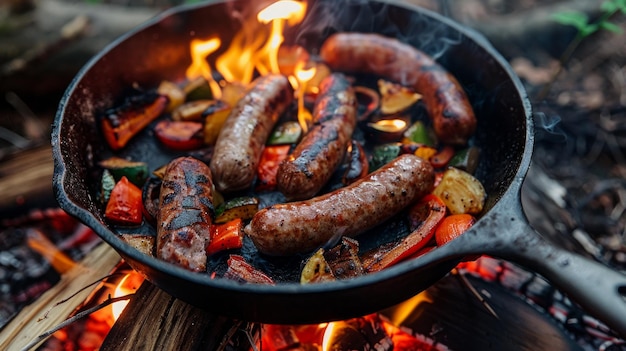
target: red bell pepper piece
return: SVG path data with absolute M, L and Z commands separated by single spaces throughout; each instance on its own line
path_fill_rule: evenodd
M 230 256 L 227 262 L 228 268 L 223 277 L 243 282 L 274 285 L 274 281 L 264 273 L 247 263 L 243 257 L 239 255 L 230 255 Z
M 273 191 L 276 187 L 276 177 L 279 165 L 288 155 L 291 145 L 273 145 L 271 146 L 266 146 L 263 150 L 257 171 L 257 180 L 258 178 L 256 189 L 258 191 Z
M 211 229 L 210 242 L 206 249 L 207 255 L 209 255 L 225 250 L 242 248 L 243 244 L 243 222 L 241 218 L 237 218 L 222 224 L 212 224 Z
M 111 192 L 109 200 L 106 207 L 104 217 L 113 223 L 120 225 L 138 225 L 142 223 L 143 217 L 142 189 L 130 182 L 124 175 L 116 184 Z
M 443 220 L 436 229 L 435 233 L 435 237 L 438 247 L 445 244 L 459 236 L 469 229 L 476 221 L 475 217 L 469 214 L 454 214 L 446 217 Z
M 200 148 L 204 144 L 203 131 L 203 126 L 202 122 L 192 121 L 184 121 L 162 120 L 155 127 L 155 133 L 157 138 L 163 145 L 172 150 L 187 151 Z
M 164 111 L 168 103 L 168 98 L 157 94 L 154 99 L 144 98 L 139 102 L 132 99 L 119 108 L 107 112 L 105 116 L 102 118 L 101 125 L 104 137 L 112 150 L 121 150 L 130 140 Z
M 429 194 L 424 197 L 409 209 L 409 222 L 412 232 L 400 242 L 390 247 L 386 246 L 382 247 L 375 252 L 367 254 L 363 259 L 363 264 L 367 272 L 376 272 L 391 266 L 405 259 L 410 257 L 429 243 L 434 236 L 436 228 L 446 215 L 446 207 L 442 200 L 435 195 Z
M 428 160 L 434 168 L 441 168 L 447 166 L 447 165 L 455 154 L 455 149 L 451 146 L 445 146 Z

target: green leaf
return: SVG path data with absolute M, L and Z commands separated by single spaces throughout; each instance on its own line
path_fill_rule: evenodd
M 588 22 L 588 18 L 586 14 L 579 12 L 560 12 L 552 15 L 552 18 L 559 23 L 565 25 L 569 25 L 573 26 L 581 32 L 586 30 L 589 25 Z
M 617 25 L 613 23 L 606 21 L 605 22 L 601 22 L 600 25 L 601 29 L 607 30 L 607 31 L 620 34 L 622 33 L 622 29 Z
M 590 24 L 583 28 L 579 28 L 580 34 L 583 38 L 588 36 L 592 34 L 600 29 L 600 26 L 597 24 Z
M 606 13 L 611 13 L 615 12 L 618 8 L 618 4 L 614 1 L 608 0 L 604 2 L 603 2 L 601 6 L 601 10 Z

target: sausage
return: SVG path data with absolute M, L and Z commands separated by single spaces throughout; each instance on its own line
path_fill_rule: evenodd
M 415 48 L 396 39 L 372 33 L 337 33 L 328 38 L 323 44 L 320 50 L 320 57 L 334 70 L 346 72 L 374 74 L 407 86 L 411 87 L 422 95 L 436 134 L 441 141 L 445 143 L 458 145 L 464 145 L 476 129 L 476 118 L 466 93 L 454 76 L 449 73 L 429 56 Z
M 377 170 L 349 185 L 332 192 L 307 200 L 273 205 L 257 212 L 244 230 L 261 253 L 274 256 L 284 256 L 311 251 L 323 245 L 333 238 L 344 236 L 353 237 L 381 223 L 394 215 L 404 208 L 432 191 L 434 184 L 434 171 L 430 163 L 412 154 L 404 154 Z
M 224 192 L 230 192 L 245 189 L 252 185 L 260 158 L 266 141 L 280 115 L 284 113 L 293 100 L 293 89 L 285 75 L 271 74 L 257 78 L 253 83 L 252 87 L 233 109 L 224 123 L 216 142 L 213 156 L 210 162 L 210 167 L 217 190 Z
M 279 166 L 277 174 L 277 187 L 289 201 L 307 199 L 317 194 L 328 181 L 341 163 L 344 157 L 356 125 L 356 97 L 350 83 L 343 74 L 335 73 L 325 78 L 320 85 L 320 94 L 317 99 L 313 111 L 313 126 L 294 150 Z
M 213 202 L 213 184 L 209 167 L 203 162 L 191 157 L 180 157 L 171 161 L 166 168 L 160 191 L 160 207 L 157 217 L 157 257 L 166 261 L 197 272 L 205 272 L 207 259 L 206 248 L 210 239 L 210 229 L 214 213 Z

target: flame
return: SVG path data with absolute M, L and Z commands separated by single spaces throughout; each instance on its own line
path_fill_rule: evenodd
M 332 340 L 333 335 L 335 331 L 334 330 L 338 322 L 329 322 L 327 326 L 324 333 L 322 344 L 322 350 L 325 351 L 330 350 L 330 344 Z
M 227 82 L 247 85 L 252 81 L 255 75 L 255 71 L 261 75 L 272 73 L 280 73 L 280 68 L 278 62 L 278 51 L 284 40 L 283 31 L 286 23 L 292 26 L 302 21 L 306 12 L 306 2 L 287 0 L 279 0 L 263 9 L 258 13 L 256 19 L 244 21 L 241 29 L 232 39 L 228 47 L 215 61 L 215 68 Z M 207 56 L 220 49 L 221 41 L 218 37 L 205 40 L 194 39 L 191 43 L 192 62 L 187 71 L 187 78 L 192 79 L 198 76 L 202 76 L 208 81 L 215 98 L 219 99 L 222 95 L 219 83 L 214 80 L 210 66 L 206 60 Z
M 414 312 L 419 305 L 423 303 L 433 303 L 432 297 L 427 293 L 429 292 L 425 291 L 396 306 L 393 313 L 390 317 L 390 321 L 393 325 L 397 326 L 402 325 L 405 320 L 414 314 Z
M 298 121 L 304 133 L 308 131 L 309 124 L 312 119 L 312 115 L 306 108 L 304 105 L 304 96 L 307 89 L 307 83 L 315 76 L 316 70 L 315 66 L 305 69 L 305 62 L 298 62 L 294 70 L 294 76 L 296 85 L 294 87 L 296 89 L 296 96 L 298 104 Z M 291 82 L 294 86 L 294 78 Z
M 202 76 L 206 79 L 215 98 L 221 98 L 221 90 L 218 83 L 213 79 L 212 72 L 210 65 L 206 62 L 206 57 L 217 50 L 221 44 L 221 40 L 218 38 L 210 38 L 212 39 L 205 40 L 195 39 L 191 41 L 190 46 L 192 61 L 186 72 L 186 75 L 189 80 Z
M 124 276 L 120 281 L 116 287 L 113 293 L 113 297 L 121 297 L 135 292 L 135 291 L 143 281 L 145 279 L 138 272 L 132 271 Z M 119 301 L 112 304 L 111 307 L 112 313 L 114 320 L 117 320 L 127 305 L 129 301 L 125 300 L 126 301 Z

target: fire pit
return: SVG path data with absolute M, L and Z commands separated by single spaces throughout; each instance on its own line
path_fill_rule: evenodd
M 582 280 L 570 274 L 584 271 L 591 276 L 602 267 L 581 262 L 577 258 L 545 245 L 538 237 L 523 234 L 531 229 L 524 223 L 517 198 L 522 179 L 529 163 L 532 146 L 532 125 L 527 102 L 521 86 L 504 61 L 480 36 L 436 15 L 417 8 L 379 2 L 343 4 L 329 23 L 319 21 L 336 3 L 316 2 L 300 26 L 285 35 L 287 39 L 297 41 L 313 53 L 331 31 L 372 31 L 399 38 L 428 52 L 456 76 L 466 88 L 479 119 L 475 142 L 488 151 L 476 174 L 486 184 L 488 195 L 485 214 L 467 234 L 424 257 L 379 273 L 347 281 L 316 285 L 282 284 L 275 286 L 252 286 L 195 275 L 134 250 L 120 240 L 103 218 L 95 197 L 94 181 L 95 163 L 107 153 L 96 123 L 96 114 L 112 105 L 131 86 L 155 86 L 165 77 L 171 80 L 183 79 L 184 70 L 192 59 L 188 53 L 189 42 L 195 37 L 205 38 L 217 34 L 228 43 L 228 34 L 239 28 L 231 15 L 241 3 L 234 2 L 205 6 L 186 7 L 167 13 L 124 37 L 112 45 L 84 68 L 68 91 L 59 111 L 53 136 L 57 169 L 55 184 L 61 206 L 91 226 L 133 266 L 161 288 L 194 304 L 225 315 L 270 322 L 309 322 L 352 317 L 375 311 L 405 299 L 439 279 L 465 255 L 486 252 L 514 258 L 545 272 L 579 299 L 592 306 L 594 293 L 573 284 Z M 168 152 L 156 153 L 154 143 L 143 140 L 121 154 L 132 159 L 150 159 L 150 168 L 156 168 L 176 155 Z M 601 315 L 619 326 L 619 314 L 613 307 L 593 305 Z M 616 290 L 622 276 L 606 270 L 610 277 L 606 286 Z M 541 248 L 540 259 L 524 252 L 534 247 Z M 497 238 L 503 228 L 518 232 Z M 307 309 L 293 310 L 294 305 L 306 305 Z M 208 27 L 200 24 L 208 22 L 221 24 Z M 438 40 L 428 40 L 434 31 Z

